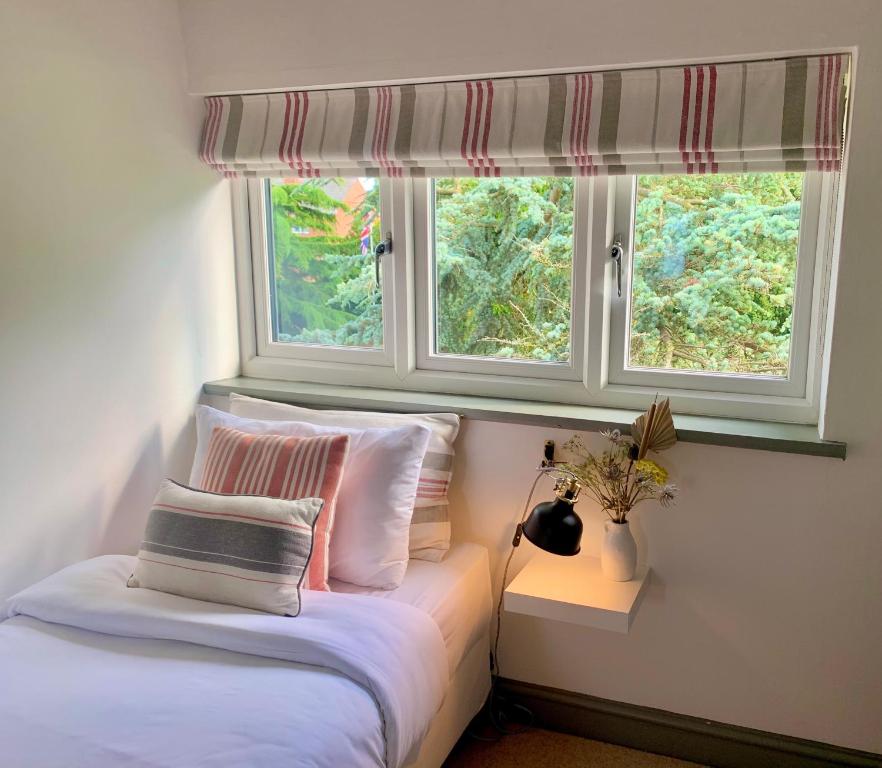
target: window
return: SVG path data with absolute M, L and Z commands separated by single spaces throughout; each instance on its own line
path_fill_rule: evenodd
M 810 385 L 809 375 L 815 276 L 817 272 L 818 220 L 822 183 L 819 174 L 793 173 L 639 176 L 628 180 L 618 195 L 615 231 L 623 233 L 624 255 L 622 262 L 623 295 L 612 302 L 609 377 L 614 383 L 738 393 L 805 397 Z
M 250 210 L 250 288 L 243 303 L 253 316 L 254 343 L 245 353 L 245 374 L 321 382 L 485 395 L 630 408 L 660 390 L 674 396 L 678 410 L 705 414 L 815 422 L 835 180 L 831 173 L 769 173 L 600 177 L 522 177 L 410 179 L 280 179 L 241 183 L 243 206 Z M 393 252 L 375 257 L 375 247 L 390 233 Z M 621 260 L 610 259 L 614 242 L 621 242 Z
M 573 178 L 564 177 L 541 177 L 537 178 L 439 179 L 433 183 L 433 222 L 434 348 L 437 354 L 564 363 L 570 360 L 571 301 L 573 256 Z
M 381 238 L 381 218 L 379 214 L 379 186 L 375 179 L 355 178 L 334 180 L 300 179 L 271 180 L 267 185 L 267 239 L 271 246 L 268 260 L 273 342 L 348 347 L 383 348 L 382 295 L 374 271 L 374 246 Z
M 631 368 L 715 372 L 784 378 L 789 372 L 800 218 L 804 173 L 760 173 L 739 175 L 671 176 L 637 176 L 629 283 L 627 366 Z
M 253 299 L 243 298 L 243 322 L 254 323 L 254 355 L 258 359 L 312 361 L 325 364 L 352 363 L 387 366 L 391 364 L 394 311 L 390 311 L 394 281 L 375 259 L 375 246 L 384 238 L 389 190 L 376 178 L 277 178 L 251 182 L 249 189 L 251 264 L 250 282 L 254 285 Z

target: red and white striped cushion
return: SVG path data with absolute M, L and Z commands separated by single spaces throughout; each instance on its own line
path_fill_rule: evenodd
M 453 413 L 421 414 L 380 413 L 352 411 L 313 410 L 291 405 L 230 394 L 230 411 L 235 415 L 252 419 L 296 420 L 329 427 L 362 428 L 399 427 L 403 425 L 423 425 L 432 431 L 423 461 L 410 525 L 410 558 L 437 561 L 443 558 L 450 546 L 451 534 L 448 493 L 453 471 L 454 445 L 459 429 L 459 417 Z
M 231 494 L 248 494 L 286 499 L 321 498 L 325 503 L 315 525 L 313 552 L 307 571 L 305 588 L 328 591 L 328 548 L 334 519 L 335 505 L 349 444 L 349 435 L 332 435 L 316 437 L 248 434 L 228 427 L 215 427 L 212 431 L 200 482 L 200 490 Z

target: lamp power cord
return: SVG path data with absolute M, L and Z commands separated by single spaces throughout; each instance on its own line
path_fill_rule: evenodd
M 510 550 L 504 567 L 499 595 L 496 605 L 496 630 L 493 648 L 490 658 L 491 672 L 491 687 L 485 707 L 490 723 L 498 735 L 489 737 L 478 734 L 470 729 L 466 732 L 473 738 L 482 741 L 496 741 L 505 736 L 525 732 L 533 726 L 534 715 L 528 707 L 509 700 L 499 692 L 498 682 L 501 675 L 498 650 L 500 641 L 504 593 L 507 583 L 511 563 L 522 536 L 523 525 L 529 513 L 530 504 L 540 479 L 548 472 L 549 467 L 540 467 L 532 484 L 515 532 Z

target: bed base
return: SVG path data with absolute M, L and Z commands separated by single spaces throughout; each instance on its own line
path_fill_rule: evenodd
M 403 768 L 440 768 L 470 722 L 480 710 L 489 694 L 491 681 L 489 663 L 490 643 L 488 634 L 480 639 L 463 658 L 453 676 L 441 707 L 434 718 L 418 753 L 405 761 Z

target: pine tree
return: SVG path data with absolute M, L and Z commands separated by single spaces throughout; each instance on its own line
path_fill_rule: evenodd
M 797 172 L 735 175 L 645 176 L 638 179 L 631 295 L 630 363 L 635 366 L 784 375 L 788 368 L 803 176 Z M 434 182 L 434 259 L 438 350 L 443 353 L 559 361 L 570 359 L 574 180 L 564 177 L 537 178 L 439 179 Z M 334 235 L 334 211 L 342 205 L 326 192 L 327 181 L 311 180 L 304 183 L 272 186 L 275 241 L 276 300 L 280 339 L 326 344 L 372 346 L 382 345 L 381 294 L 375 283 L 373 254 L 361 255 L 359 233 L 370 219 L 374 244 L 380 239 L 379 184 L 375 184 L 354 213 L 350 232 Z
M 564 177 L 536 178 L 440 179 L 435 182 L 435 254 L 437 289 L 437 343 L 439 351 L 456 354 L 522 358 L 561 362 L 569 359 L 573 218 L 573 179 Z
M 759 174 L 686 176 L 644 176 L 638 182 L 631 315 L 631 363 L 638 366 L 785 375 L 788 367 L 802 184 L 802 173 L 769 173 Z

